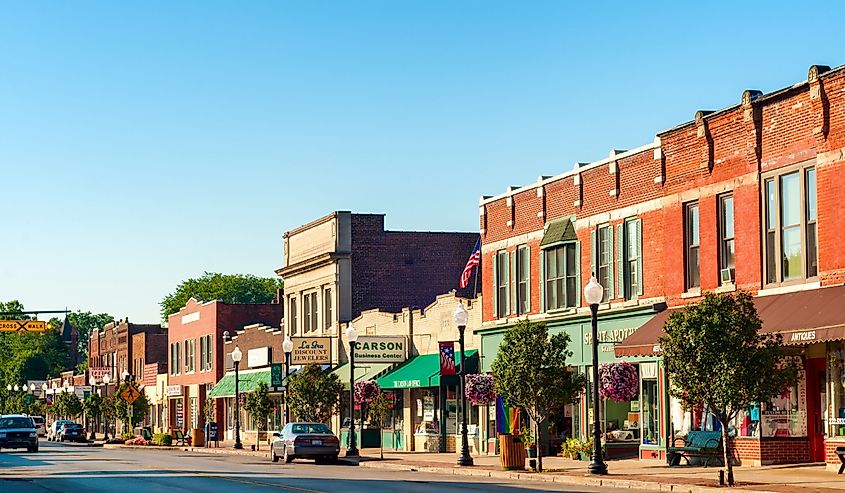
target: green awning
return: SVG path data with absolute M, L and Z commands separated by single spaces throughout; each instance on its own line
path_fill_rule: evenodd
M 377 380 L 380 387 L 385 389 L 423 388 L 428 387 L 440 387 L 440 354 L 436 353 L 416 356 L 401 366 L 383 376 Z M 468 359 L 468 369 L 471 364 L 471 358 L 477 354 L 478 350 L 467 350 L 466 354 Z M 456 363 L 460 365 L 461 353 L 457 351 L 455 353 Z
M 271 384 L 271 372 L 270 368 L 264 369 L 252 372 L 240 372 L 238 376 L 238 392 L 245 393 L 255 390 L 259 381 L 264 381 L 269 387 Z M 224 375 L 208 394 L 208 397 L 214 398 L 235 397 L 235 380 L 234 373 Z
M 396 364 L 391 363 L 356 363 L 355 368 L 355 381 L 365 381 L 374 379 Z M 344 389 L 348 389 L 350 377 L 348 364 L 344 364 L 331 372 L 338 376 L 343 384 Z
M 556 220 L 549 223 L 540 244 L 541 247 L 565 241 L 577 241 L 577 236 L 573 224 L 569 218 Z

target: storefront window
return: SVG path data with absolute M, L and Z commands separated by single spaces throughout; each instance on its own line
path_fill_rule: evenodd
M 804 378 L 804 371 L 799 371 L 799 384 L 792 387 L 770 401 L 761 406 L 760 421 L 760 436 L 769 437 L 807 436 L 806 393 Z
M 642 443 L 647 444 L 658 444 L 660 439 L 659 422 L 659 402 L 658 383 L 656 379 L 642 379 L 642 400 L 641 423 Z
M 827 434 L 830 436 L 845 437 L 845 345 L 841 342 L 831 343 L 828 352 L 828 367 L 829 383 L 826 389 L 822 386 L 823 392 L 821 406 L 823 419 L 827 424 Z

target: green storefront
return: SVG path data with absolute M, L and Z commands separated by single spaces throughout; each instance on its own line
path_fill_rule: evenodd
M 603 431 L 611 433 L 606 442 L 606 453 L 610 459 L 637 456 L 645 458 L 659 458 L 661 450 L 665 448 L 663 416 L 666 407 L 663 396 L 662 363 L 658 357 L 617 358 L 613 347 L 633 333 L 656 314 L 652 306 L 600 311 L 598 316 L 599 364 L 626 361 L 636 366 L 639 374 L 640 388 L 639 395 L 631 402 L 604 401 L 600 403 L 600 415 Z M 573 354 L 569 361 L 573 371 L 584 374 L 590 382 L 592 369 L 592 344 L 591 323 L 589 312 L 556 316 L 550 315 L 545 320 L 551 334 L 566 333 L 570 338 L 569 348 Z M 584 440 L 592 436 L 592 392 L 584 392 L 578 401 L 565 407 L 565 411 L 549 420 L 546 439 L 546 450 L 555 451 L 566 438 L 572 437 Z M 477 330 L 481 337 L 481 348 L 480 363 L 482 372 L 489 372 L 499 347 L 509 326 L 484 328 Z M 495 440 L 495 422 L 486 427 L 488 440 Z

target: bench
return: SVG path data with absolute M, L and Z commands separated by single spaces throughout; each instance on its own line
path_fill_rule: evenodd
M 187 444 L 187 437 L 183 434 L 181 430 L 177 429 L 173 429 L 171 432 L 172 439 L 173 441 L 173 445 L 177 445 L 186 446 Z
M 836 447 L 835 452 L 841 463 L 841 465 L 839 469 L 838 474 L 842 475 L 844 470 L 845 472 L 845 447 L 839 446 L 841 447 Z
M 670 455 L 675 454 L 676 460 L 670 460 L 670 465 L 678 465 L 680 458 L 686 459 L 688 465 L 690 462 L 690 457 L 701 457 L 705 458 L 705 468 L 709 465 L 710 460 L 714 458 L 721 463 L 722 459 L 722 444 L 720 431 L 689 431 L 685 437 L 676 438 L 672 447 L 669 447 L 667 451 Z

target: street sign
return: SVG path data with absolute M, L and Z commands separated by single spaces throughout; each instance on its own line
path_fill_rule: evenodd
M 283 381 L 282 364 L 271 364 L 271 387 L 278 388 L 283 385 Z
M 4 320 L 0 322 L 0 332 L 43 332 L 47 330 L 47 322 L 43 321 L 27 320 Z
M 140 393 L 137 388 L 136 389 L 133 385 L 129 385 L 120 395 L 127 403 L 127 404 L 132 405 L 139 396 L 140 398 Z

